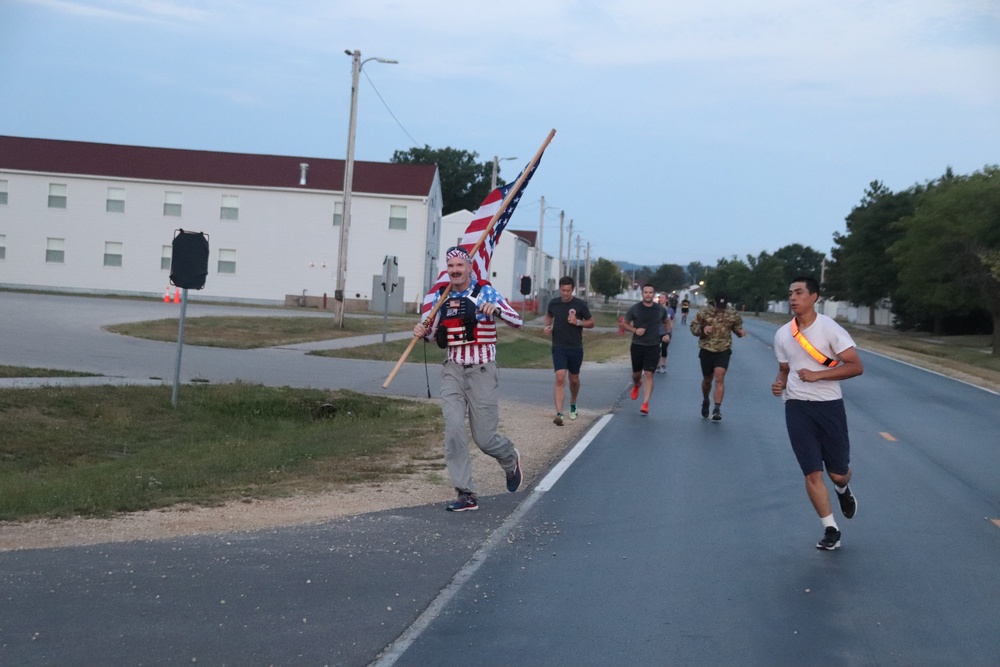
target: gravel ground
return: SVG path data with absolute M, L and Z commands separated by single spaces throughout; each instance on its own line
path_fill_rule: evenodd
M 431 474 L 424 472 L 402 479 L 375 484 L 353 485 L 320 493 L 270 500 L 237 501 L 218 507 L 181 506 L 168 509 L 132 513 L 108 519 L 79 518 L 0 524 L 0 551 L 59 547 L 105 543 L 151 540 L 188 535 L 247 531 L 282 526 L 317 523 L 343 517 L 396 508 L 446 502 L 454 496 L 441 457 L 439 471 Z M 530 490 L 549 468 L 602 415 L 594 411 L 581 411 L 579 418 L 560 428 L 552 423 L 552 408 L 502 402 L 500 431 L 512 439 L 521 453 L 524 478 L 521 491 Z M 498 464 L 470 444 L 473 457 L 474 475 L 480 497 L 506 493 L 504 474 Z

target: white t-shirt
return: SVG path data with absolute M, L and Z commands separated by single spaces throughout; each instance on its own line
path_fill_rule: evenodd
M 792 335 L 791 321 L 777 330 L 774 340 L 774 350 L 779 363 L 788 363 L 790 370 L 787 385 L 782 395 L 783 400 L 829 401 L 842 399 L 840 380 L 824 380 L 808 383 L 799 379 L 797 371 L 801 369 L 820 371 L 827 368 L 813 358 Z M 814 347 L 826 356 L 833 359 L 839 359 L 839 354 L 845 350 L 855 347 L 855 343 L 848 332 L 828 316 L 817 314 L 816 319 L 810 326 L 800 332 Z

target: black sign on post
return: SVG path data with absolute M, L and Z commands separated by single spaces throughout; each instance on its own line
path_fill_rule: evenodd
M 531 276 L 525 275 L 520 278 L 520 293 L 525 296 L 531 294 Z
M 188 232 L 180 229 L 175 232 L 172 247 L 170 282 L 179 288 L 200 290 L 204 288 L 208 272 L 209 246 L 208 235 L 201 232 Z
M 183 289 L 178 332 L 178 346 L 172 395 L 172 407 L 177 407 L 184 336 L 188 289 L 200 290 L 205 286 L 208 270 L 209 246 L 208 235 L 200 232 L 186 232 L 182 229 L 177 229 L 172 244 L 171 267 L 170 280 L 172 284 Z

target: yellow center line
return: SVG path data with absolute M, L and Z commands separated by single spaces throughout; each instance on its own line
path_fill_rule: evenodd
M 880 437 L 881 436 L 888 441 L 894 442 L 898 440 L 897 439 L 887 432 L 879 432 Z

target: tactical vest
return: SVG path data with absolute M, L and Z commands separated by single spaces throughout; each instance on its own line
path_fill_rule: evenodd
M 477 318 L 477 304 L 476 300 L 481 290 L 481 285 L 477 283 L 470 294 L 464 297 L 449 297 L 442 306 L 440 321 L 436 334 L 436 341 L 439 347 L 444 348 L 475 343 L 487 344 L 496 342 L 496 323 L 491 321 L 479 322 Z M 439 294 L 450 288 L 446 286 L 441 288 Z

